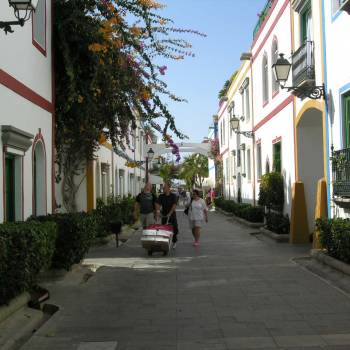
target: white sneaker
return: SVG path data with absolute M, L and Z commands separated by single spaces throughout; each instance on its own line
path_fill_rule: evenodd
M 173 243 L 172 248 L 173 249 L 175 249 L 177 244 L 178 243 Z

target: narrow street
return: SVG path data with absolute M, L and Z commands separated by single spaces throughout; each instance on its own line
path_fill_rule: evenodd
M 23 348 L 23 350 L 40 350 L 113 349 L 118 342 L 117 350 L 176 350 L 275 349 L 350 349 L 350 300 L 348 296 L 296 263 L 291 259 L 308 255 L 309 247 L 275 243 L 253 233 L 258 231 L 234 223 L 221 214 L 211 212 L 208 225 L 204 228 L 200 247 L 194 249 L 185 216 L 178 211 L 181 235 L 177 249 L 168 257 L 157 255 L 150 259 L 140 245 L 140 231 L 120 248 L 106 247 L 93 248 L 84 263 L 102 266 L 93 277 L 83 284 L 73 283 L 53 289 L 51 303 L 60 305 L 60 311 L 49 320 Z

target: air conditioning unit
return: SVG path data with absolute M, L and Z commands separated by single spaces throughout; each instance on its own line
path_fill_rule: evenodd
M 350 0 L 341 0 L 340 5 L 340 10 L 345 11 L 349 14 L 350 14 Z

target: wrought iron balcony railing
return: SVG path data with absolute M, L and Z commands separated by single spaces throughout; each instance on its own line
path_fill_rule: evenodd
M 315 80 L 315 74 L 314 51 L 314 45 L 313 41 L 306 41 L 292 56 L 292 62 L 293 82 L 293 86 L 297 86 L 301 85 L 305 83 L 309 85 L 314 84 Z
M 350 147 L 345 149 L 332 152 L 332 163 L 333 185 L 333 195 L 340 197 L 350 197 Z

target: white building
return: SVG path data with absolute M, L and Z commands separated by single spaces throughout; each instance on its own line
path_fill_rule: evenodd
M 151 139 L 144 131 L 141 123 L 137 123 L 137 127 L 134 131 L 130 129 L 130 145 L 125 145 L 125 151 L 119 147 L 113 150 L 112 144 L 102 136 L 99 149 L 95 156 L 97 158 L 89 163 L 86 170 L 75 182 L 80 184 L 76 199 L 78 211 L 88 211 L 96 208 L 97 202 L 99 199 L 106 203 L 109 197 L 115 197 L 136 196 L 144 186 L 146 174 L 144 164 L 146 157 L 144 149 L 146 142 L 151 144 Z M 62 206 L 62 195 L 58 190 L 57 195 L 57 202 Z
M 224 171 L 224 194 L 226 198 L 241 199 L 245 202 L 257 203 L 261 175 L 273 171 L 281 172 L 285 182 L 285 201 L 284 212 L 291 217 L 291 233 L 293 242 L 308 242 L 310 233 L 314 231 L 316 207 L 325 206 L 326 197 L 316 197 L 319 180 L 328 179 L 327 138 L 325 104 L 323 97 L 324 69 L 322 14 L 321 2 L 317 0 L 267 0 L 255 30 L 250 53 L 242 55 L 244 62 L 240 68 L 227 93 L 227 100 L 222 102 L 219 109 L 219 139 Z M 332 40 L 330 36 L 326 41 L 332 43 L 332 57 L 332 69 L 338 72 L 330 74 L 337 82 L 334 86 L 338 89 L 345 89 L 347 77 L 335 59 L 339 58 L 338 46 L 342 47 L 344 58 L 348 52 L 348 46 L 337 40 Z M 291 75 L 284 85 L 292 89 L 282 89 L 274 76 L 273 66 L 282 52 L 291 63 Z M 345 26 L 337 29 L 337 33 L 345 33 L 348 28 L 341 20 L 341 16 L 327 2 L 330 24 L 335 27 L 334 16 L 339 17 L 338 21 Z M 230 126 L 230 120 L 240 124 L 234 133 Z
M 328 129 L 326 142 L 327 144 L 328 160 L 332 153 L 332 145 L 334 149 L 333 157 L 339 161 L 334 163 L 334 171 L 332 175 L 332 169 L 328 169 L 330 174 L 328 181 L 329 185 L 332 181 L 333 186 L 329 186 L 329 201 L 328 201 L 330 216 L 350 217 L 348 196 L 350 196 L 349 160 L 350 138 L 350 69 L 347 62 L 350 55 L 350 43 L 348 37 L 348 33 L 350 33 L 350 23 L 349 19 L 350 9 L 350 1 L 333 0 L 331 1 L 323 1 L 324 18 L 324 51 L 326 55 L 325 60 L 325 78 L 326 90 L 328 95 L 327 124 Z
M 13 26 L 14 33 L 8 33 L 6 36 L 4 31 L 0 30 L 0 103 L 1 107 L 0 120 L 0 192 L 2 196 L 0 208 L 0 222 L 7 221 L 22 220 L 33 214 L 40 215 L 52 212 L 54 204 L 53 146 L 53 132 L 54 106 L 53 93 L 51 39 L 51 13 L 52 2 L 48 0 L 39 0 L 35 14 L 22 26 Z M 0 21 L 15 21 L 14 14 L 7 1 L 0 1 Z

